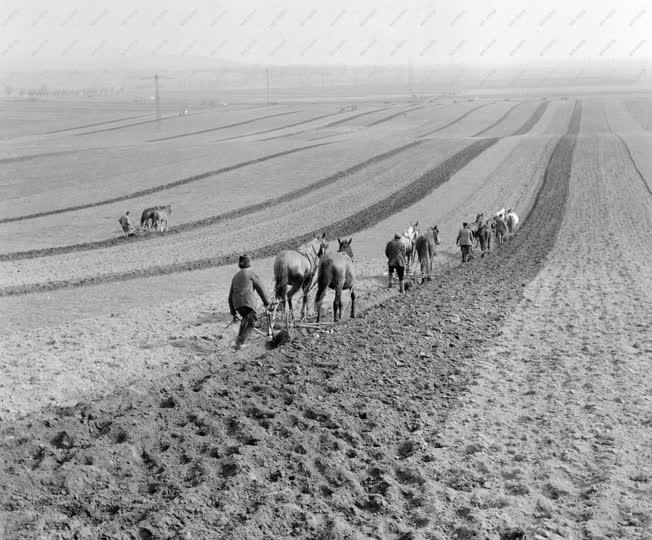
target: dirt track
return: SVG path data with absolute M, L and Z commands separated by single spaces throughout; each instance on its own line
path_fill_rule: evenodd
M 5 533 L 27 535 L 58 531 L 69 537 L 76 531 L 91 535 L 131 533 L 144 537 L 217 535 L 241 538 L 300 536 L 334 538 L 356 533 L 377 537 L 469 537 L 474 534 L 510 537 L 539 530 L 534 523 L 525 530 L 511 530 L 503 521 L 477 519 L 478 509 L 503 508 L 517 501 L 496 493 L 466 501 L 465 494 L 475 492 L 487 482 L 488 472 L 443 465 L 438 455 L 447 448 L 446 423 L 461 395 L 478 374 L 473 361 L 491 346 L 505 315 L 515 309 L 527 284 L 540 271 L 557 238 L 565 208 L 575 135 L 563 137 L 554 151 L 536 202 L 519 235 L 493 256 L 443 274 L 435 284 L 385 302 L 333 333 L 252 359 L 243 353 L 234 361 L 208 355 L 205 362 L 192 361 L 176 375 L 153 383 L 151 387 L 125 390 L 94 403 L 38 413 L 2 426 L 3 484 L 9 487 L 0 496 L 6 515 Z M 483 449 L 469 445 L 461 450 L 470 459 Z M 576 132 L 580 113 L 577 107 L 569 132 Z

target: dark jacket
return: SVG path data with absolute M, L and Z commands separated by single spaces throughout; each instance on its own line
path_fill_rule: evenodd
M 472 246 L 472 230 L 468 228 L 461 228 L 458 233 L 458 238 L 457 236 L 456 244 L 463 246 Z
M 256 310 L 256 299 L 254 291 L 258 294 L 266 307 L 269 303 L 266 291 L 260 279 L 254 271 L 250 268 L 245 268 L 238 271 L 233 277 L 228 299 L 230 311 L 232 315 L 236 315 L 236 310 L 241 307 L 247 307 Z
M 506 224 L 506 222 L 500 217 L 496 217 L 494 221 L 495 223 L 495 228 L 496 232 L 498 232 L 505 233 L 507 229 Z
M 402 241 L 397 239 L 394 239 L 387 243 L 385 251 L 386 256 L 388 259 L 388 266 L 398 266 L 402 267 L 406 266 L 406 250 L 405 246 Z

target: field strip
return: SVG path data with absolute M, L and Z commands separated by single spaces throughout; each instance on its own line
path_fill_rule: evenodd
M 517 131 L 512 134 L 512 136 L 518 136 L 527 134 L 539 121 L 544 114 L 551 102 L 547 100 L 540 104 L 531 116 Z
M 472 135 L 472 137 L 478 137 L 492 129 L 498 125 L 506 119 L 515 108 L 524 103 L 525 102 L 519 102 L 510 108 L 498 119 L 494 123 L 480 131 Z
M 165 236 L 176 234 L 214 225 L 227 220 L 243 217 L 253 213 L 268 209 L 282 202 L 288 202 L 306 195 L 313 191 L 317 190 L 339 181 L 366 168 L 371 165 L 395 156 L 422 143 L 421 141 L 415 141 L 370 158 L 343 170 L 298 189 L 258 203 L 239 208 L 220 214 L 170 227 Z M 10 253 L 0 254 L 0 261 L 21 260 L 103 248 L 137 242 L 158 239 L 162 237 L 157 234 L 126 239 L 117 237 L 104 240 L 49 248 Z
M 83 125 L 75 127 L 61 129 L 45 132 L 44 135 L 60 133 L 93 127 L 124 121 L 140 118 L 148 116 L 151 116 L 151 112 L 147 114 L 143 114 L 121 118 L 119 119 L 106 121 Z
M 433 134 L 443 130 L 459 122 L 468 116 L 475 111 L 481 108 L 486 107 L 490 103 L 486 103 L 475 107 L 468 111 L 451 121 L 446 124 L 435 129 L 420 135 L 417 137 L 425 137 Z
M 416 107 L 403 111 L 401 111 L 377 120 L 367 125 L 366 127 L 371 127 L 382 123 L 387 122 L 399 116 L 418 110 L 425 108 L 425 106 Z
M 259 258 L 275 254 L 284 249 L 291 249 L 310 239 L 317 232 L 327 231 L 329 237 L 350 234 L 373 225 L 398 211 L 409 206 L 447 181 L 460 169 L 500 139 L 480 139 L 444 161 L 414 181 L 374 204 L 350 216 L 299 236 L 270 244 L 250 251 L 252 257 Z M 101 274 L 88 277 L 0 288 L 0 297 L 33 292 L 57 290 L 63 288 L 86 286 L 101 283 L 121 281 L 155 275 L 163 275 L 231 264 L 236 261 L 240 252 L 220 256 L 132 270 L 132 271 Z
M 290 111 L 288 112 L 277 113 L 270 115 L 268 115 L 247 120 L 202 130 L 191 132 L 160 138 L 148 140 L 147 142 L 155 142 L 171 140 L 201 134 L 217 131 L 243 125 L 249 124 L 266 119 L 300 113 L 302 111 Z
M 221 142 L 233 140 L 269 133 L 312 122 L 325 118 L 342 114 L 343 113 L 338 112 L 334 113 L 330 113 L 315 117 L 305 120 L 282 126 L 264 130 L 246 134 L 234 136 L 226 138 L 216 140 L 210 142 Z
M 185 178 L 161 185 L 120 196 L 91 203 L 31 214 L 9 218 L 0 219 L 0 224 L 5 223 L 20 221 L 87 209 L 144 196 L 201 180 L 209 177 L 218 175 L 251 165 L 324 145 L 332 143 L 320 143 L 266 155 L 252 160 L 250 160 Z

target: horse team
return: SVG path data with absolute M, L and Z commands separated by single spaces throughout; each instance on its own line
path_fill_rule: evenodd
M 356 275 L 353 251 L 351 249 L 352 237 L 347 240 L 338 238 L 338 250 L 334 253 L 327 253 L 328 246 L 325 233 L 320 236 L 313 235 L 313 239 L 297 250 L 284 250 L 277 255 L 274 266 L 275 297 L 292 311 L 292 297 L 301 289 L 303 293 L 301 313 L 301 320 L 306 316 L 310 292 L 314 285 L 315 274 L 317 289 L 315 304 L 318 323 L 320 321 L 322 303 L 327 289 L 334 289 L 333 313 L 335 322 L 342 320 L 342 292 L 349 289 L 351 302 L 350 317 L 355 319 L 355 281 Z M 412 267 L 417 258 L 420 265 L 422 281 L 431 281 L 432 265 L 436 252 L 436 246 L 440 244 L 438 225 L 429 227 L 425 235 L 421 234 L 418 221 L 409 225 L 400 238 L 405 247 L 407 270 Z M 485 221 L 483 213 L 478 214 L 471 228 L 476 244 L 480 244 L 483 253 L 490 249 L 491 237 L 495 232 L 497 220 L 504 220 L 509 233 L 515 233 L 519 220 L 512 208 L 508 210 L 502 209 Z
M 155 206 L 147 208 L 142 212 L 140 223 L 141 228 L 148 229 L 153 229 L 159 231 L 168 231 L 168 219 L 172 212 L 171 204 L 161 206 Z

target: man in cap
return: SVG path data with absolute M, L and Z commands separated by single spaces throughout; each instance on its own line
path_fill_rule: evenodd
M 130 221 L 129 215 L 131 211 L 126 211 L 124 215 L 119 218 L 119 222 L 124 232 L 125 236 L 133 236 L 135 233 L 134 229 Z
M 246 253 L 239 257 L 238 265 L 240 269 L 233 277 L 228 299 L 230 311 L 234 322 L 237 321 L 237 314 L 241 315 L 241 322 L 235 348 L 237 350 L 241 349 L 255 324 L 257 319 L 256 314 L 256 300 L 254 292 L 259 295 L 265 307 L 269 305 L 268 297 L 264 287 L 260 279 L 257 275 L 251 268 L 251 262 L 250 258 Z
M 386 246 L 385 253 L 388 260 L 389 275 L 388 288 L 392 288 L 393 275 L 395 270 L 399 280 L 399 291 L 404 293 L 404 277 L 406 262 L 406 250 L 405 246 L 401 240 L 401 236 L 395 232 L 393 240 L 389 241 Z
M 468 223 L 464 222 L 463 227 L 459 230 L 457 239 L 455 244 L 460 246 L 462 255 L 462 261 L 463 263 L 468 261 L 471 248 L 472 244 L 472 230 L 468 227 Z

